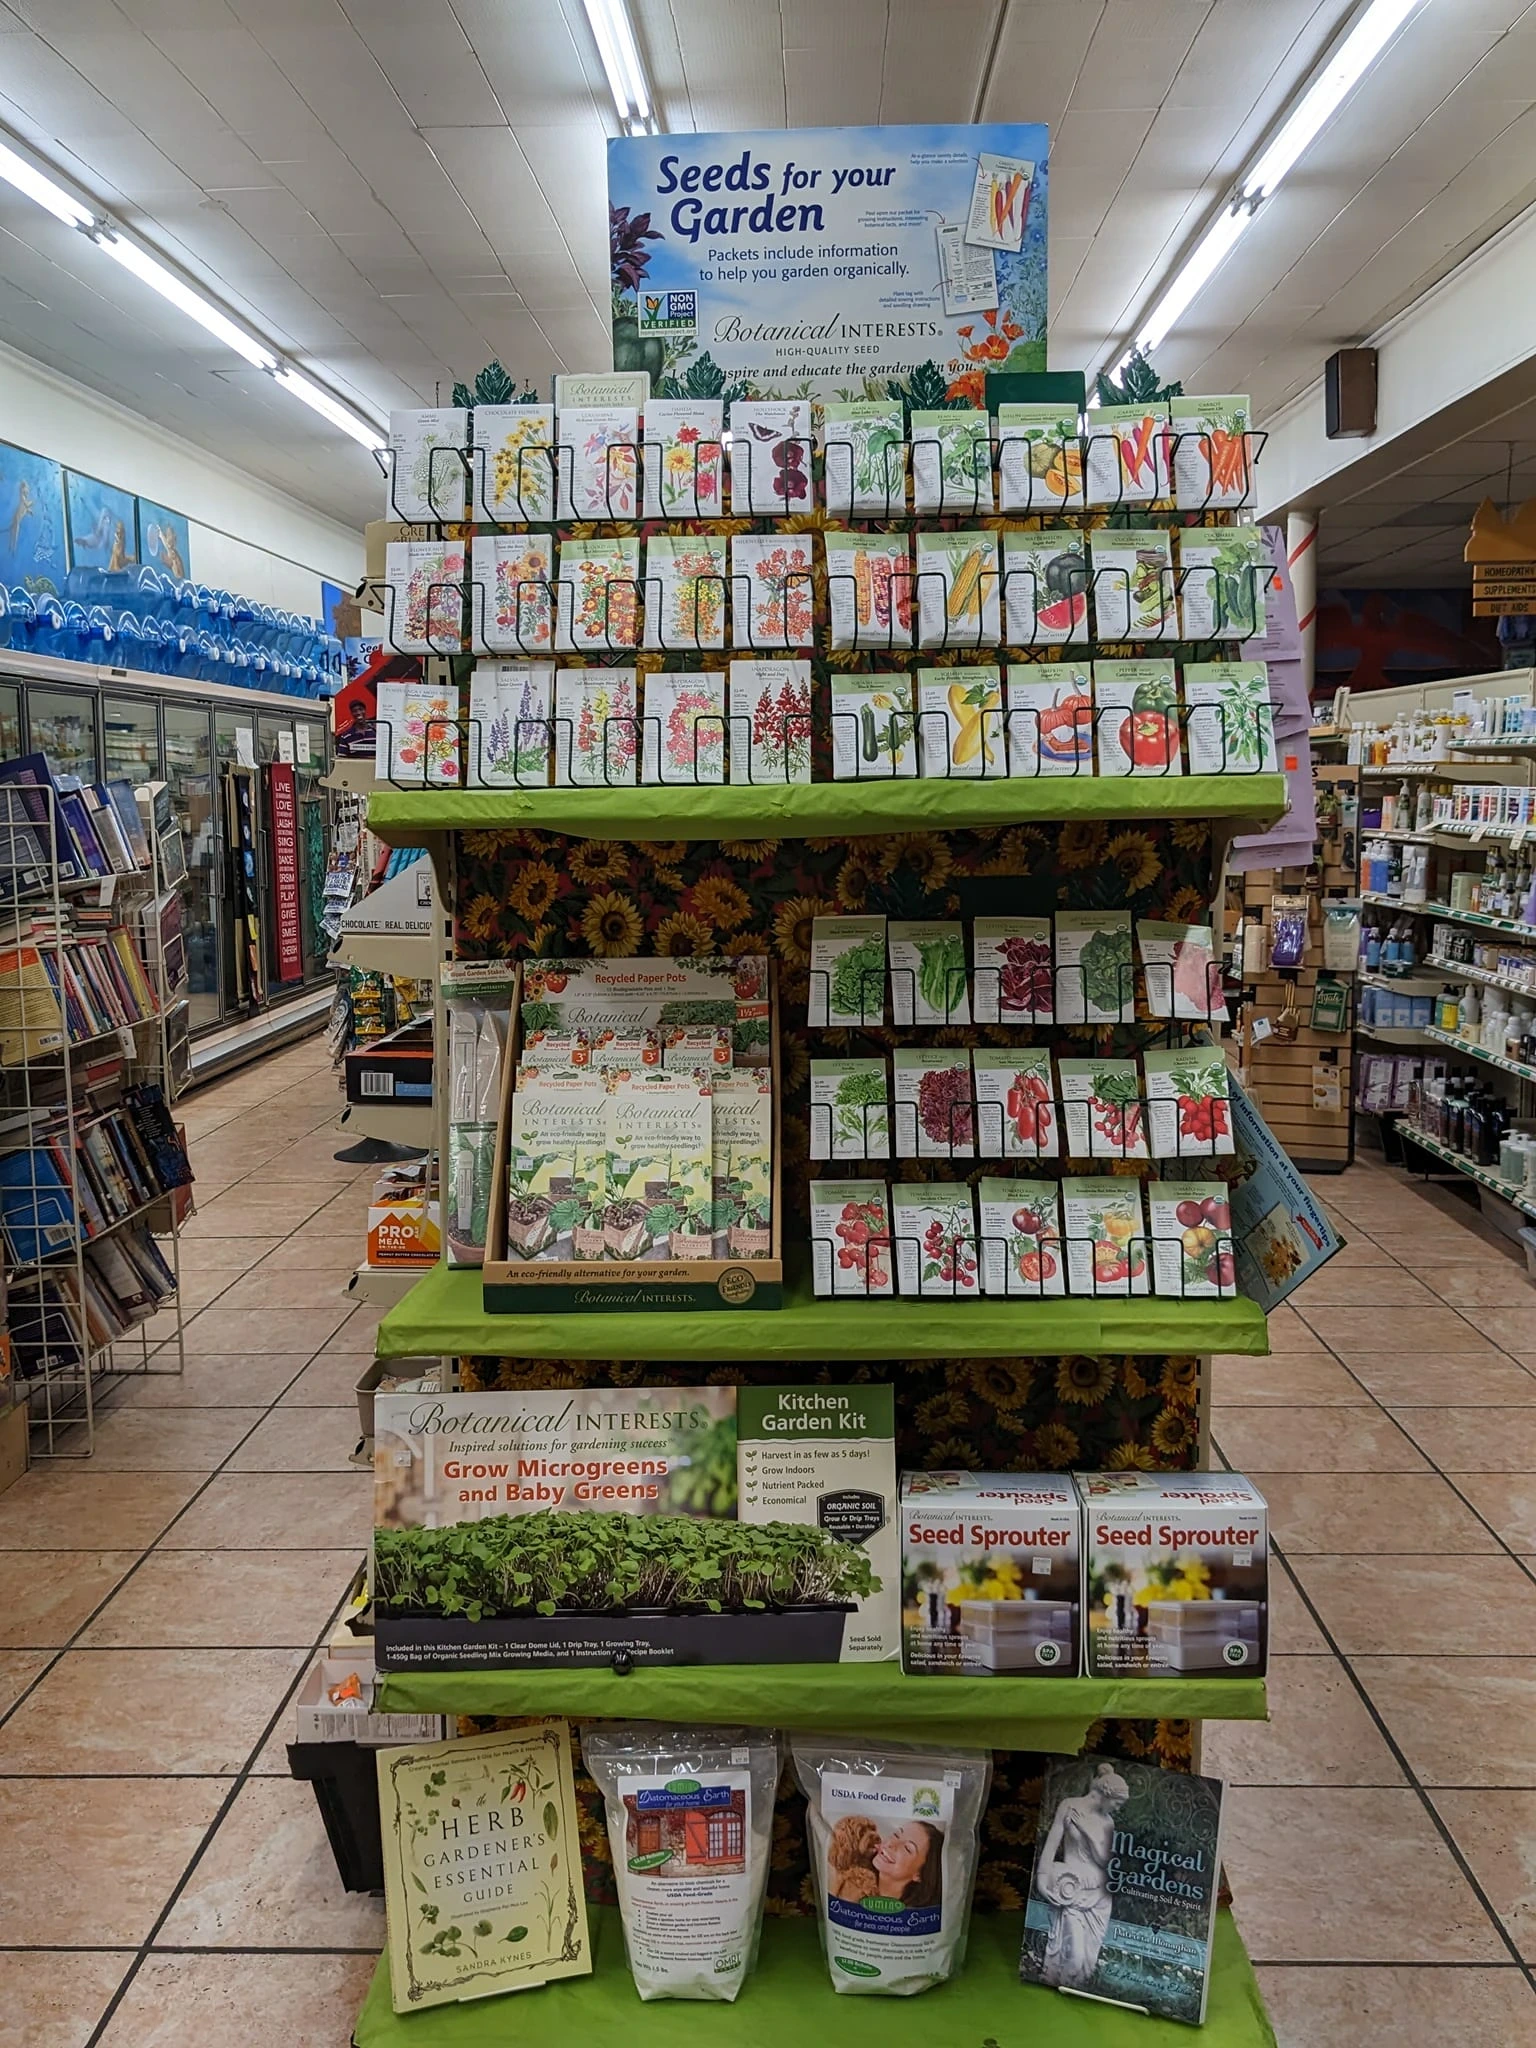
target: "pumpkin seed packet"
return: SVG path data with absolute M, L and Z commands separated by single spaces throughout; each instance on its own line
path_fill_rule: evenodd
M 914 511 L 918 514 L 992 512 L 994 504 L 990 420 L 985 410 L 912 411 L 911 434 Z
M 1191 774 L 1277 773 L 1278 761 L 1267 665 L 1263 660 L 1186 664 L 1185 687 Z
M 824 534 L 831 646 L 835 649 L 909 647 L 912 641 L 913 575 L 906 535 L 829 531 Z
M 984 1177 L 979 1184 L 982 1292 L 991 1295 L 1060 1296 L 1065 1292 L 1064 1254 L 1060 1236 L 1058 1184 L 1053 1181 L 1034 1181 Z
M 810 1158 L 815 1159 L 888 1159 L 890 1155 L 890 1085 L 884 1059 L 811 1059 L 810 1064 Z
M 887 1297 L 893 1293 L 890 1192 L 885 1182 L 876 1180 L 840 1180 L 809 1183 L 813 1264 L 813 1292 L 818 1297 L 838 1296 Z
M 1093 664 L 1093 687 L 1099 775 L 1104 776 L 1169 776 L 1183 773 L 1176 669 L 1171 658 L 1127 661 L 1098 661 Z
M 553 407 L 539 404 L 475 405 L 472 417 L 471 464 L 475 521 L 494 524 L 524 525 L 553 518 L 555 417 Z
M 727 579 L 727 549 L 725 539 L 706 535 L 657 535 L 646 540 L 644 604 L 646 647 L 676 650 L 718 650 L 725 646 Z
M 1232 508 L 1250 503 L 1253 493 L 1254 469 L 1251 435 L 1251 404 L 1246 394 L 1200 397 L 1175 397 L 1170 403 L 1170 444 L 1175 502 L 1180 509 Z
M 1009 765 L 999 668 L 993 665 L 923 668 L 917 672 L 917 715 L 920 766 L 923 777 L 980 779 L 1007 777 Z
M 1038 1158 L 1059 1156 L 1059 1138 L 1050 1047 L 975 1047 L 972 1057 L 978 1152 L 986 1158 Z
M 1009 774 L 1016 778 L 1069 775 L 1091 776 L 1094 771 L 1092 671 L 1088 663 L 1062 661 L 1010 664 L 1007 674 L 1007 714 Z
M 648 399 L 643 414 L 644 512 L 646 518 L 685 519 L 719 517 L 723 510 L 723 404 L 720 400 L 698 399 L 668 400 Z
M 1167 402 L 1102 405 L 1087 415 L 1086 491 L 1088 504 L 1115 506 L 1149 503 L 1167 495 L 1169 486 L 1167 453 L 1169 418 Z
M 1149 1156 L 1141 1079 L 1134 1059 L 1107 1059 L 1062 1060 L 1058 1064 L 1068 1155 L 1074 1158 L 1145 1159 Z
M 869 518 L 902 515 L 906 504 L 906 455 L 903 408 L 898 400 L 831 401 L 822 408 L 821 437 L 826 511 L 833 516 Z
M 1141 960 L 1149 1014 L 1155 1017 L 1225 1022 L 1228 1016 L 1220 969 L 1215 958 L 1213 927 L 1137 919 L 1136 938 Z
M 561 541 L 557 593 L 556 645 L 563 650 L 609 650 L 639 645 L 641 600 L 639 540 L 626 537 Z
M 1262 527 L 1179 528 L 1179 598 L 1182 638 L 1189 641 L 1212 639 L 1247 640 L 1263 636 L 1267 626 L 1266 590 L 1271 574 Z
M 737 400 L 730 405 L 730 457 L 733 515 L 785 518 L 812 509 L 812 408 L 809 400 Z
M 899 1158 L 922 1157 L 967 1158 L 974 1156 L 975 1119 L 970 1057 L 967 1048 L 897 1048 L 893 1054 L 895 1153 Z
M 1102 1296 L 1145 1295 L 1149 1290 L 1147 1245 L 1140 1180 L 1126 1176 L 1066 1177 L 1061 1183 L 1064 1239 L 1067 1253 L 1068 1291 L 1073 1295 Z
M 887 927 L 888 956 L 892 993 L 893 1022 L 897 1025 L 934 1025 L 970 1023 L 965 946 L 961 922 L 955 921 L 891 921 Z
M 1082 426 L 1076 408 L 1050 403 L 1003 403 L 997 408 L 999 508 L 1004 513 L 1038 513 L 1084 505 Z
M 904 671 L 885 673 L 834 673 L 831 678 L 831 731 L 834 780 L 915 777 L 918 763 L 913 681 Z
M 1229 1191 L 1224 1183 L 1174 1180 L 1148 1182 L 1154 1292 L 1181 1298 L 1232 1298 L 1237 1293 Z
M 925 1184 L 899 1183 L 892 1188 L 892 1232 L 894 1237 L 899 1291 L 904 1295 L 929 1295 L 950 1298 L 975 1297 L 979 1292 L 979 1259 L 971 1188 L 963 1181 Z
M 1000 636 L 999 576 L 997 534 L 984 531 L 919 532 L 916 537 L 916 579 L 918 595 L 918 646 L 931 649 L 967 645 L 996 645 Z
M 725 781 L 726 681 L 724 673 L 694 670 L 677 672 L 653 671 L 644 675 L 643 746 L 642 781 L 647 784 L 721 784 Z
M 1066 527 L 1026 532 L 1010 531 L 1003 535 L 1004 640 L 1009 646 L 1032 647 L 1087 642 L 1089 563 L 1082 533 Z
M 1182 1049 L 1147 1051 L 1144 1058 L 1151 1155 L 1156 1158 L 1209 1156 L 1234 1153 L 1227 1064 L 1219 1046 L 1194 1046 Z
M 1096 637 L 1101 642 L 1177 639 L 1179 630 L 1170 534 L 1162 529 L 1100 528 L 1089 535 Z
M 1056 912 L 1056 1022 L 1061 1023 L 1105 1023 L 1133 1021 L 1135 1013 L 1135 986 L 1132 960 L 1131 917 L 1130 911 L 1060 911 Z

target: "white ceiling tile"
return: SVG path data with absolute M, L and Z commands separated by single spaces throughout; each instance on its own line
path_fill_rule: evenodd
M 1155 111 L 1165 98 L 1192 42 L 1209 17 L 1212 0 L 1108 0 L 1073 87 L 1072 109 L 1089 113 L 1138 110 Z
M 501 119 L 502 111 L 447 0 L 342 0 L 348 17 L 395 91 L 409 117 L 420 125 L 454 123 L 476 125 Z
M 1081 66 L 1103 13 L 1104 0 L 1034 0 L 1034 4 L 1007 8 L 981 117 L 988 120 L 1042 121 L 1054 128 L 1069 102 Z
M 950 0 L 940 9 L 923 0 L 890 0 L 890 14 L 885 53 L 880 115 L 882 123 L 966 122 L 974 119 L 984 83 L 987 56 L 995 35 L 1004 0 Z
M 688 95 L 697 127 L 701 130 L 780 127 L 785 122 L 785 97 L 778 6 L 722 7 L 717 0 L 670 0 Z
M 452 0 L 454 12 L 495 94 L 502 113 L 519 133 L 527 126 L 556 126 L 594 107 L 592 84 L 585 70 L 570 25 L 553 0 Z M 637 23 L 658 86 L 662 82 L 654 68 L 655 38 L 646 33 L 646 23 Z M 444 124 L 460 125 L 460 115 L 440 117 Z M 661 15 L 666 16 L 666 0 L 660 0 Z

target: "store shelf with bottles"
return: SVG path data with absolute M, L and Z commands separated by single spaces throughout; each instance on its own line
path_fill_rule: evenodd
M 1431 954 L 1423 961 L 1423 969 L 1435 978 L 1478 982 L 1501 989 L 1508 993 L 1526 996 L 1536 1002 L 1536 989 L 1525 986 L 1511 978 L 1468 962 L 1458 961 Z M 1536 927 L 1530 927 L 1531 934 L 1536 940 Z
M 1421 1035 L 1440 1042 L 1458 1053 L 1485 1063 L 1513 1075 L 1522 1081 L 1536 1083 L 1536 1065 L 1528 1064 L 1491 1051 L 1481 1045 L 1430 1025 Z
M 1448 1146 L 1403 1116 L 1399 1116 L 1395 1125 L 1396 1134 L 1401 1139 L 1417 1146 L 1444 1164 L 1450 1166 L 1499 1196 L 1513 1207 L 1536 1220 L 1536 1197 L 1522 1185 L 1506 1181 L 1496 1172 Z
M 1387 908 L 1417 917 L 1429 917 L 1512 935 L 1536 942 L 1536 926 L 1516 919 L 1493 916 L 1473 911 L 1459 910 L 1446 903 L 1438 901 L 1407 903 L 1400 898 L 1377 892 L 1361 891 L 1362 904 Z

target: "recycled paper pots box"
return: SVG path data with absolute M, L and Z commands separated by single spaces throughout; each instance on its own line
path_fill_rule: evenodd
M 1069 1474 L 904 1473 L 901 1480 L 903 1669 L 910 1675 L 1076 1675 L 1079 1660 L 1080 1506 Z
M 1267 1504 L 1249 1480 L 1236 1473 L 1158 1474 L 1130 1471 L 1075 1474 L 1084 1514 L 1085 1673 L 1099 1677 L 1138 1675 L 1262 1676 L 1266 1668 L 1268 1625 Z

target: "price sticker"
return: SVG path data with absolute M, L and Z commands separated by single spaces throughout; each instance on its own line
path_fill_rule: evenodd
M 1522 822 L 1514 827 L 1511 837 L 1511 851 L 1518 850 L 1523 844 L 1530 828 L 1529 822 Z
M 1485 836 L 1488 828 L 1487 820 L 1479 820 L 1474 825 L 1470 834 L 1470 842 L 1475 844 L 1481 841 Z

